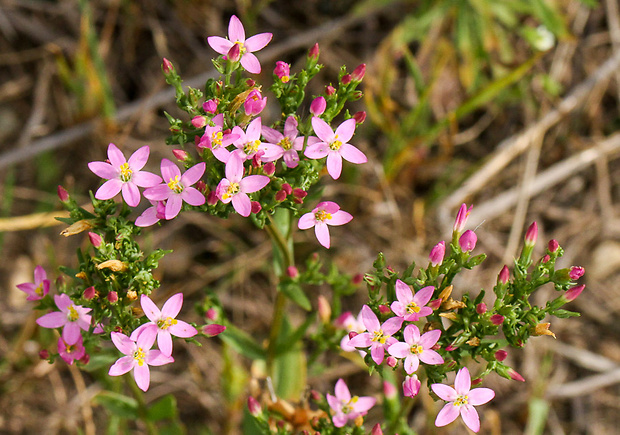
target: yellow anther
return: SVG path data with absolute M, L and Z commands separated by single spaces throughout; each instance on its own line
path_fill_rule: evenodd
M 292 146 L 292 144 L 289 138 L 287 137 L 283 137 L 278 143 L 278 145 L 282 147 L 285 150 L 290 150 Z
M 79 317 L 79 315 L 77 311 L 74 307 L 73 305 L 70 305 L 68 309 L 69 312 L 67 318 L 68 316 L 68 320 L 72 322 L 77 321 Z
M 380 331 L 374 331 L 373 334 L 373 339 L 372 337 L 371 341 L 377 341 L 381 343 L 381 344 L 385 344 L 387 337 L 385 336 L 384 335 L 382 330 L 378 330 Z
M 123 163 L 120 167 L 120 177 L 121 181 L 126 182 L 127 182 L 131 179 L 133 171 L 129 167 L 128 163 Z
M 315 212 L 315 219 L 318 221 L 322 222 L 326 220 L 330 220 L 332 217 L 330 213 L 328 213 L 324 210 L 317 210 L 319 211 Z
M 219 131 L 215 132 L 213 132 L 211 136 L 211 145 L 212 149 L 216 149 L 218 147 L 222 145 L 223 135 L 223 133 Z
M 421 353 L 425 350 L 424 349 L 421 345 L 412 345 L 410 349 L 410 351 L 412 354 L 416 354 L 416 355 Z
M 468 396 L 466 395 L 461 395 L 460 397 L 459 395 L 455 402 L 455 406 L 462 406 L 468 404 Z
M 137 362 L 139 366 L 142 366 L 144 364 L 145 360 L 145 351 L 141 348 L 139 348 L 134 352 L 133 357 Z
M 411 302 L 407 305 L 406 310 L 408 314 L 420 313 L 421 309 L 415 302 Z
M 249 155 L 257 152 L 259 147 L 261 143 L 259 140 L 253 140 L 255 141 L 250 141 L 245 143 L 244 147 L 244 151 L 246 155 Z
M 163 329 L 163 330 L 167 329 L 171 326 L 175 325 L 179 322 L 175 319 L 170 317 L 166 317 L 165 319 L 161 319 L 157 321 L 157 325 L 159 329 Z
M 174 179 L 170 178 L 169 182 L 167 184 L 170 189 L 176 193 L 182 193 L 184 189 L 184 187 L 180 182 L 179 175 L 176 175 Z

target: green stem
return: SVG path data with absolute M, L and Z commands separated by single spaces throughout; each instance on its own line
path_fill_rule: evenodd
M 154 423 L 148 419 L 148 411 L 142 390 L 140 390 L 136 383 L 128 376 L 124 376 L 126 382 L 130 388 L 137 402 L 138 406 L 138 410 L 140 418 L 145 424 L 147 429 L 147 433 L 153 435 L 158 435 L 158 430 Z

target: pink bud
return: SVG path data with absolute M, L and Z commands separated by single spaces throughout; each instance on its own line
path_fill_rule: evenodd
M 542 263 L 544 264 L 550 261 L 550 257 L 549 255 L 545 255 L 542 259 Z
M 504 265 L 498 276 L 498 280 L 501 284 L 505 284 L 508 282 L 510 275 L 509 269 L 508 269 L 506 265 Z
M 413 398 L 418 394 L 421 386 L 421 382 L 417 379 L 419 378 L 415 374 L 410 376 L 406 376 L 404 381 L 402 385 L 403 389 L 403 394 L 404 396 Z
M 217 204 L 218 200 L 218 198 L 215 190 L 211 191 L 210 191 L 207 196 L 207 204 L 209 205 L 213 205 Z
M 383 381 L 383 392 L 387 399 L 393 399 L 397 397 L 397 390 L 395 386 L 391 383 L 387 381 Z M 389 366 L 392 367 L 394 366 Z
M 85 365 L 89 363 L 90 359 L 90 355 L 86 353 L 78 360 L 81 364 Z
M 319 45 L 318 43 L 314 43 L 316 44 L 309 50 L 308 57 L 312 59 L 317 60 L 319 56 L 320 52 Z
M 319 116 L 323 114 L 326 108 L 326 101 L 324 97 L 320 96 L 315 98 L 312 102 L 310 106 L 310 112 L 315 116 Z
M 573 287 L 568 290 L 565 294 L 564 296 L 568 302 L 572 301 L 578 297 L 585 288 L 585 285 L 581 285 L 579 286 Z
M 261 159 L 264 152 L 263 150 L 258 150 L 260 151 L 256 152 L 252 158 L 252 162 L 251 163 L 253 168 L 257 169 L 261 167 L 262 165 L 262 159 Z
M 286 193 L 288 195 L 292 194 L 293 190 L 290 184 L 286 183 L 285 182 L 282 186 L 282 191 L 283 189 Z
M 378 308 L 380 313 L 384 315 L 389 314 L 392 312 L 389 306 L 385 305 L 379 305 Z
M 352 80 L 356 82 L 360 82 L 363 80 L 366 70 L 366 64 L 361 64 L 355 68 L 351 74 Z
M 218 335 L 223 332 L 226 328 L 226 326 L 218 324 L 210 324 L 204 326 L 202 331 L 206 336 L 210 337 L 214 337 Z
M 482 383 L 482 378 L 475 378 L 477 379 L 472 379 L 471 384 L 473 386 L 477 385 L 481 383 Z
M 517 372 L 514 369 L 510 368 L 508 370 L 508 375 L 509 375 L 511 379 L 522 382 L 525 382 L 525 379 Z
M 554 253 L 556 252 L 559 247 L 559 243 L 554 239 L 553 239 L 548 242 L 548 248 L 549 252 Z
M 275 164 L 272 162 L 268 162 L 263 165 L 263 171 L 265 175 L 270 176 L 274 174 L 275 172 Z
M 442 263 L 445 255 L 445 243 L 446 242 L 442 241 L 441 242 L 434 246 L 431 251 L 429 257 L 431 264 L 433 267 L 438 265 Z
M 67 191 L 63 186 L 59 185 L 58 185 L 57 189 L 57 193 L 60 200 L 60 201 L 65 202 L 67 202 L 69 199 L 69 195 Z
M 490 320 L 494 325 L 498 326 L 502 324 L 504 322 L 505 318 L 505 317 L 499 314 L 495 314 L 490 317 Z
M 96 291 L 94 287 L 92 285 L 84 290 L 83 297 L 86 300 L 92 300 L 96 295 Z
M 234 43 L 229 50 L 226 56 L 229 61 L 234 62 L 238 62 L 240 59 L 240 44 Z
M 477 241 L 477 237 L 473 230 L 468 230 L 463 233 L 459 239 L 459 245 L 462 251 L 467 252 L 471 251 L 475 248 Z
M 473 207 L 473 205 L 468 208 L 466 204 L 462 204 L 458 212 L 453 228 L 453 232 L 457 233 L 459 234 L 463 232 L 465 226 L 470 213 Z
M 357 285 L 361 284 L 363 280 L 363 274 L 359 273 L 353 276 L 351 280 L 352 284 Z
M 262 208 L 261 204 L 257 201 L 252 201 L 251 204 L 251 211 L 254 215 L 255 214 L 259 213 L 262 209 Z
M 279 202 L 281 202 L 285 200 L 287 196 L 285 191 L 284 190 L 280 190 L 276 193 L 275 198 L 275 200 Z
M 196 184 L 196 189 L 200 191 L 203 195 L 207 194 L 207 189 L 208 191 L 206 184 L 203 180 L 199 180 Z
M 536 222 L 533 222 L 530 226 L 526 232 L 525 239 L 525 245 L 529 247 L 533 247 L 535 244 L 537 240 L 538 234 L 538 227 Z
M 572 280 L 576 280 L 583 276 L 586 270 L 582 267 L 576 266 L 574 266 L 570 268 L 569 276 Z
M 348 334 L 349 339 L 353 339 L 355 336 L 359 335 L 359 333 L 355 331 L 350 331 Z
M 253 79 L 249 78 L 247 79 L 246 80 L 246 85 L 250 88 L 254 87 L 256 83 Z
M 42 349 L 39 353 L 39 358 L 43 360 L 47 360 L 49 357 L 49 351 L 46 349 Z
M 351 74 L 345 74 L 341 79 L 341 83 L 344 85 L 351 83 L 352 79 L 352 78 Z
M 174 71 L 174 67 L 170 61 L 168 59 L 164 58 L 163 57 L 162 65 L 162 69 L 164 73 L 165 74 L 169 74 L 173 72 Z
M 247 402 L 248 409 L 251 415 L 255 417 L 257 417 L 262 414 L 262 408 L 260 404 L 254 397 L 250 396 L 249 395 Z
M 290 79 L 290 65 L 282 61 L 277 61 L 276 66 L 273 72 L 283 83 L 287 83 Z
M 89 232 L 88 235 L 91 244 L 96 248 L 100 247 L 102 245 L 103 241 L 102 237 L 100 235 L 93 232 Z
M 436 299 L 431 301 L 426 305 L 428 306 L 432 309 L 435 310 L 439 308 L 443 302 L 442 299 Z
M 209 308 L 205 314 L 205 316 L 206 318 L 211 321 L 215 321 L 216 320 L 218 316 L 217 311 L 213 308 Z
M 216 113 L 218 104 L 220 102 L 216 99 L 211 99 L 206 101 L 205 101 L 202 106 L 204 111 L 208 113 Z
M 500 362 L 505 360 L 507 356 L 507 351 L 505 350 L 499 350 L 495 352 L 495 357 L 497 361 L 501 361 Z
M 322 400 L 322 395 L 317 391 L 313 389 L 313 390 L 310 391 L 310 398 L 316 402 Z
M 200 115 L 196 115 L 198 116 L 193 117 L 191 121 L 192 125 L 196 128 L 200 128 L 205 127 L 206 123 L 206 119 L 205 116 Z
M 176 159 L 182 162 L 186 160 L 189 156 L 187 152 L 183 150 L 179 149 L 173 149 L 172 152 Z
M 376 423 L 373 427 L 370 433 L 370 435 L 383 435 L 383 431 L 382 431 L 380 423 Z
M 481 303 L 479 303 L 476 307 L 476 312 L 481 315 L 487 312 L 487 307 L 485 303 L 483 302 Z
M 452 344 L 451 344 L 447 346 L 446 346 L 445 350 L 448 351 L 452 351 L 458 348 L 459 347 Z
M 325 92 L 327 96 L 330 96 L 335 94 L 336 93 L 336 89 L 332 86 L 331 85 L 327 85 L 325 89 Z
M 118 300 L 118 295 L 116 291 L 110 291 L 107 296 L 107 299 L 109 303 L 113 304 L 117 302 Z
M 293 196 L 299 199 L 302 199 L 306 197 L 307 196 L 307 192 L 300 188 L 294 188 L 292 191 Z
M 393 368 L 396 366 L 397 362 L 396 358 L 392 356 L 390 356 L 386 359 L 386 363 L 389 367 Z
M 299 272 L 297 268 L 294 266 L 289 266 L 287 269 L 287 275 L 291 278 L 296 278 L 299 276 Z
M 356 120 L 356 124 L 360 124 L 364 123 L 367 115 L 365 111 L 358 111 L 351 117 Z

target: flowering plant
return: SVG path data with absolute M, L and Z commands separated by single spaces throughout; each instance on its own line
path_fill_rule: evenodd
M 82 207 L 61 187 L 58 194 L 69 213 L 63 234 L 69 236 L 88 231 L 89 249 L 78 251 L 78 266 L 59 269 L 67 278 L 52 292 L 45 271 L 37 266 L 34 282 L 19 285 L 44 313 L 36 320 L 40 327 L 59 330 L 58 348 L 45 356 L 52 362 L 58 355 L 69 364 L 88 366 L 90 357 L 105 348 L 118 351 L 107 372 L 112 377 L 132 372 L 138 389 L 147 391 L 151 385 L 150 368 L 174 363 L 173 337 L 199 345 L 201 340 L 218 336 L 229 346 L 257 364 L 258 379 L 268 384 L 265 389 L 253 384 L 249 390 L 247 423 L 256 433 L 289 433 L 304 429 L 327 434 L 363 433 L 364 418 L 377 401 L 376 397 L 352 395 L 342 378 L 336 382 L 333 395 L 313 391 L 302 408 L 304 419 L 286 408 L 305 391 L 306 366 L 324 354 L 347 351 L 384 380 L 384 420 L 373 427 L 373 433 L 412 433 L 407 417 L 424 379 L 434 397 L 448 402 L 435 419 L 438 427 L 449 424 L 460 415 L 471 430 L 481 429 L 475 406 L 491 401 L 495 393 L 486 387 L 471 389 L 471 377 L 467 365 L 477 361 L 476 384 L 492 373 L 514 380 L 524 379 L 505 363 L 506 347 L 522 348 L 533 335 L 553 335 L 544 319 L 548 316 L 567 317 L 577 314 L 560 308 L 584 290 L 574 282 L 583 275 L 583 268 L 555 269 L 556 260 L 564 253 L 555 240 L 550 242 L 543 258 L 532 259 L 538 232 L 535 222 L 527 231 L 523 249 L 511 272 L 504 266 L 493 289 L 494 303 L 487 305 L 484 290 L 474 294 L 455 290 L 455 276 L 484 262 L 485 254 L 472 255 L 478 239 L 474 231 L 465 229 L 470 208 L 464 204 L 458 212 L 450 242 L 441 241 L 432 248 L 426 268 L 412 263 L 400 273 L 387 265 L 384 255 L 379 254 L 364 279 L 369 296 L 358 317 L 342 311 L 342 300 L 357 290 L 362 282 L 331 267 L 326 273 L 318 256 L 312 255 L 304 262 L 294 252 L 295 227 L 302 230 L 313 228 L 319 244 L 328 249 L 332 244 L 328 227 L 348 224 L 354 217 L 335 202 L 320 197 L 323 174 L 337 181 L 348 166 L 368 162 L 365 153 L 352 143 L 357 125 L 364 121 L 365 113 L 350 114 L 345 105 L 362 97 L 358 87 L 365 75 L 364 64 L 349 72 L 342 66 L 336 86 L 328 85 L 322 95 L 306 98 L 306 87 L 320 70 L 318 44 L 308 51 L 304 68 L 294 74 L 287 63 L 276 61 L 271 88 L 281 115 L 269 125 L 266 107 L 273 99 L 262 95 L 262 87 L 245 74 L 260 74 L 261 64 L 255 53 L 267 45 L 273 36 L 266 32 L 247 38 L 242 24 L 234 15 L 229 22 L 228 39 L 212 35 L 207 42 L 220 56 L 212 62 L 221 76 L 207 81 L 204 89 L 185 88 L 172 63 L 165 58 L 162 67 L 167 82 L 175 88 L 178 107 L 188 115 L 181 119 L 165 113 L 170 125 L 172 153 L 184 170 L 166 157 L 160 161 L 161 176 L 143 170 L 151 152 L 145 145 L 126 159 L 118 145 L 108 145 L 108 162 L 90 162 L 91 172 L 105 180 L 92 197 L 92 212 Z M 211 293 L 198 308 L 205 320 L 202 326 L 179 319 L 184 293 L 176 293 L 159 308 L 154 300 L 164 286 L 153 275 L 160 259 L 170 252 L 159 249 L 149 252 L 138 244 L 139 234 L 158 223 L 162 225 L 189 210 L 224 218 L 236 213 L 270 235 L 273 247 L 276 294 L 271 328 L 267 334 L 252 335 L 232 323 Z M 546 283 L 554 286 L 557 296 L 542 306 L 535 305 L 530 296 Z M 312 314 L 311 288 L 329 284 L 333 299 L 318 298 L 318 317 Z M 294 327 L 286 308 L 293 303 L 306 312 L 304 320 Z M 138 215 L 142 195 L 152 203 Z M 455 373 L 454 388 L 443 383 Z M 402 381 L 402 394 L 392 386 Z

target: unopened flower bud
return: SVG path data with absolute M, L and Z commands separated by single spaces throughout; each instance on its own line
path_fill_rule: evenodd
M 384 315 L 388 314 L 392 312 L 389 306 L 385 305 L 379 305 L 378 308 L 380 313 Z
M 446 346 L 445 350 L 448 351 L 452 351 L 457 349 L 459 347 L 452 344 L 451 344 L 447 346 Z
M 86 300 L 91 300 L 95 297 L 97 293 L 95 287 L 91 286 L 84 290 L 83 297 Z
M 442 300 L 440 299 L 436 299 L 431 301 L 426 305 L 428 306 L 432 309 L 434 310 L 438 309 L 441 305 L 442 304 Z
M 582 267 L 576 266 L 574 266 L 570 268 L 569 276 L 572 280 L 576 280 L 583 276 L 586 270 Z
M 109 303 L 113 304 L 117 302 L 118 300 L 118 295 L 116 291 L 110 291 L 107 295 L 106 297 Z
M 578 297 L 582 292 L 585 288 L 585 285 L 581 285 L 579 286 L 573 287 L 568 290 L 564 295 L 564 296 L 567 301 L 568 302 L 572 301 Z
M 247 79 L 246 80 L 246 86 L 249 88 L 253 88 L 256 84 L 255 80 L 249 78 Z
M 268 162 L 263 165 L 263 173 L 268 176 L 270 176 L 274 174 L 275 172 L 275 164 L 272 162 Z
M 183 150 L 179 149 L 173 149 L 172 152 L 176 159 L 180 161 L 181 162 L 183 162 L 188 159 L 189 156 L 187 152 Z
M 102 237 L 100 235 L 93 232 L 89 232 L 88 235 L 90 242 L 95 248 L 99 248 L 102 245 L 103 241 Z
M 285 200 L 287 196 L 286 192 L 284 190 L 280 190 L 276 193 L 275 198 L 275 200 L 279 202 L 281 202 Z
M 302 199 L 306 197 L 307 196 L 307 192 L 300 188 L 294 188 L 292 191 L 292 193 L 295 198 Z
M 257 417 L 262 414 L 262 408 L 260 404 L 254 397 L 250 396 L 249 395 L 247 402 L 248 409 L 251 415 L 255 417 Z
M 386 362 L 386 363 L 389 367 L 393 368 L 395 367 L 397 363 L 397 359 L 391 355 L 387 357 Z
M 559 243 L 554 239 L 553 239 L 548 242 L 548 248 L 549 252 L 554 253 L 556 252 L 559 247 Z
M 361 82 L 363 79 L 365 75 L 366 69 L 366 64 L 360 64 L 355 68 L 351 74 L 352 80 L 356 82 Z
M 481 315 L 487 312 L 487 305 L 483 302 L 476 305 L 476 312 Z
M 331 85 L 327 85 L 325 89 L 325 92 L 327 96 L 330 96 L 335 94 L 336 93 L 336 89 L 332 86 Z
M 210 191 L 207 195 L 207 204 L 212 206 L 218 203 L 218 198 L 215 190 L 212 191 Z
M 433 247 L 430 253 L 429 258 L 432 266 L 434 267 L 440 265 L 443 261 L 445 254 L 445 244 L 444 240 Z
M 216 113 L 218 104 L 220 102 L 216 99 L 211 99 L 206 101 L 205 101 L 202 106 L 204 111 L 207 113 Z
M 283 189 L 286 193 L 288 195 L 292 194 L 293 189 L 292 188 L 290 184 L 286 183 L 285 182 L 282 186 L 282 191 Z
M 310 106 L 310 110 L 311 114 L 315 116 L 319 116 L 323 114 L 326 108 L 326 101 L 324 97 L 320 96 L 315 98 L 312 102 Z
M 508 282 L 510 275 L 509 269 L 508 269 L 506 265 L 504 265 L 498 276 L 498 279 L 499 283 L 504 284 L 505 284 Z
M 467 204 L 463 203 L 460 208 L 457 214 L 453 228 L 453 233 L 460 234 L 463 232 L 465 226 L 470 213 L 473 207 L 473 205 L 467 208 Z
M 352 77 L 351 74 L 345 74 L 341 79 L 341 83 L 344 85 L 348 85 L 352 81 Z
M 210 337 L 214 337 L 218 335 L 223 332 L 226 328 L 226 326 L 218 324 L 208 324 L 210 325 L 205 325 L 203 328 L 203 332 L 206 336 Z
M 39 358 L 43 360 L 47 360 L 49 357 L 49 351 L 46 349 L 42 349 L 39 353 Z
M 207 193 L 207 186 L 205 182 L 203 180 L 199 180 L 195 185 L 197 190 L 204 195 L 208 194 Z M 165 206 L 164 209 L 165 211 Z
M 349 339 L 352 339 L 358 335 L 359 335 L 359 333 L 355 331 L 350 331 L 348 334 Z
M 526 232 L 525 239 L 525 245 L 529 247 L 533 247 L 535 244 L 537 240 L 538 234 L 538 229 L 537 222 L 533 222 L 530 226 Z
M 468 230 L 463 233 L 459 239 L 459 245 L 462 251 L 467 252 L 471 251 L 475 248 L 477 241 L 477 237 L 474 231 Z
M 162 70 L 165 75 L 166 75 L 170 74 L 174 72 L 174 68 L 173 64 L 168 60 L 169 59 L 163 58 L 162 63 Z
M 313 47 L 309 50 L 308 55 L 309 58 L 316 60 L 318 60 L 319 55 L 320 53 L 319 44 L 317 43 L 315 43 Z
M 57 191 L 58 196 L 60 200 L 60 201 L 65 202 L 69 201 L 69 195 L 67 191 L 63 186 L 59 185 L 58 184 Z
M 234 43 L 228 51 L 226 56 L 229 61 L 234 62 L 238 62 L 240 59 L 240 44 Z
M 318 295 L 318 316 L 320 320 L 324 323 L 329 323 L 331 319 L 331 307 L 327 299 L 322 295 Z
M 281 61 L 277 61 L 276 66 L 273 72 L 283 83 L 287 83 L 290 79 L 290 65 L 285 62 Z
M 196 128 L 200 128 L 205 127 L 206 123 L 206 117 L 201 115 L 196 115 L 198 116 L 193 117 L 191 121 L 191 124 Z
M 361 284 L 361 283 L 363 280 L 363 274 L 359 273 L 353 276 L 351 280 L 352 284 L 357 285 Z
M 262 209 L 260 202 L 256 201 L 251 201 L 251 213 L 255 214 L 259 213 Z
M 476 379 L 472 379 L 471 384 L 473 386 L 480 384 L 483 381 L 482 378 L 474 378 Z
M 367 115 L 365 111 L 359 111 L 354 114 L 353 114 L 352 118 L 355 119 L 357 125 L 358 124 L 363 124 L 365 121 Z
M 416 374 L 410 376 L 406 376 L 404 381 L 402 385 L 403 389 L 403 394 L 404 396 L 413 398 L 418 394 L 421 386 L 421 383 Z
M 390 382 L 384 380 L 383 385 L 383 392 L 387 399 L 395 399 L 398 395 L 396 387 Z
M 78 360 L 81 364 L 86 365 L 89 363 L 90 359 L 90 355 L 86 353 L 82 356 L 83 357 Z
M 383 431 L 382 431 L 380 423 L 376 423 L 373 427 L 370 433 L 370 435 L 383 435 Z
M 294 266 L 289 266 L 287 269 L 287 275 L 291 278 L 296 278 L 299 276 L 299 272 L 297 268 Z
M 550 257 L 549 255 L 545 255 L 542 259 L 542 263 L 544 264 L 550 261 Z
M 508 354 L 506 350 L 501 349 L 501 350 L 496 351 L 494 355 L 497 361 L 501 361 L 500 362 L 505 360 Z
M 517 372 L 514 369 L 510 368 L 509 368 L 507 372 L 510 378 L 517 381 L 524 382 L 525 382 L 525 379 Z
M 214 321 L 216 320 L 218 316 L 217 312 L 214 308 L 210 308 L 206 311 L 205 315 L 206 319 L 211 320 L 209 321 Z
M 505 318 L 503 315 L 497 314 L 495 314 L 490 317 L 490 319 L 491 323 L 497 326 L 501 325 L 504 322 Z

